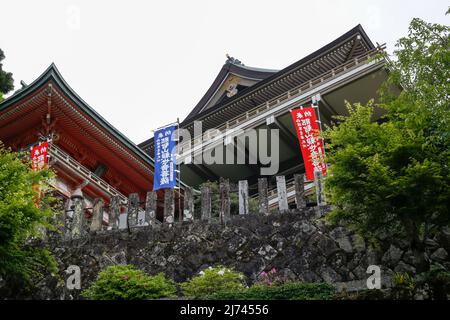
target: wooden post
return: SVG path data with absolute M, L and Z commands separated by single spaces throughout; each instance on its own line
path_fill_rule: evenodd
M 248 189 L 248 181 L 246 180 L 240 180 L 239 183 L 239 214 L 241 215 L 245 215 L 249 213 L 249 208 Z
M 156 221 L 157 198 L 157 194 L 156 191 L 150 191 L 146 193 L 145 213 L 145 220 L 148 225 L 155 225 Z
M 268 215 L 269 213 L 268 192 L 268 183 L 266 178 L 259 178 L 258 181 L 258 191 L 259 209 L 259 213 L 261 214 Z
M 228 179 L 221 179 L 220 184 L 220 197 L 221 201 L 220 218 L 221 223 L 224 224 L 230 221 L 231 220 L 230 207 L 231 204 L 230 199 L 230 184 Z
M 193 190 L 190 186 L 185 189 L 184 200 L 183 220 L 184 221 L 193 221 L 194 219 L 194 197 Z
M 278 176 L 276 177 L 277 189 L 278 203 L 279 207 L 279 211 L 282 213 L 288 212 L 289 208 L 288 206 L 287 195 L 286 185 L 285 176 Z
M 121 201 L 119 196 L 113 196 L 110 200 L 110 212 L 109 223 L 112 227 L 112 230 L 115 230 L 119 228 L 119 224 L 120 206 L 120 201 Z
M 205 185 L 203 185 L 201 189 L 201 207 L 202 205 L 201 212 L 201 219 L 209 221 L 211 218 L 211 196 L 210 187 Z
M 304 174 L 294 174 L 295 192 L 295 196 L 297 209 L 302 209 L 306 207 L 306 202 L 304 186 L 305 185 L 304 180 Z
M 128 229 L 137 225 L 137 220 L 139 205 L 139 197 L 137 193 L 131 193 L 130 195 L 129 193 L 128 204 L 128 210 L 127 223 Z
M 79 238 L 85 234 L 85 228 L 86 222 L 84 210 L 84 198 L 82 193 L 80 189 L 78 189 L 72 194 L 71 199 L 72 203 L 71 210 L 73 210 L 73 216 L 72 221 L 71 234 L 72 238 Z
M 93 214 L 90 229 L 91 232 L 100 230 L 102 229 L 103 215 L 103 210 L 104 204 L 103 199 L 99 198 L 94 199 L 93 210 Z
M 164 222 L 170 224 L 174 223 L 175 206 L 174 195 L 174 189 L 170 188 L 164 190 Z

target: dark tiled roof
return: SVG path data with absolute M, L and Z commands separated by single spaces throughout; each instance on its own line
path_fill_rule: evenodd
M 276 70 L 272 70 L 256 68 L 247 67 L 241 64 L 232 62 L 229 58 L 223 66 L 210 87 L 205 94 L 197 104 L 183 121 L 183 123 L 188 122 L 192 118 L 196 117 L 202 110 L 209 101 L 220 87 L 223 82 L 226 78 L 228 74 L 232 73 L 245 78 L 250 78 L 255 80 L 260 81 L 269 77 L 278 71 Z
M 201 111 L 205 101 L 201 102 L 206 96 L 210 96 L 212 92 L 207 92 L 203 98 L 180 125 L 182 127 L 191 130 L 195 120 L 203 120 L 203 130 L 216 127 L 228 120 L 253 108 L 260 104 L 273 98 L 334 68 L 357 56 L 361 55 L 375 47 L 372 42 L 368 37 L 361 25 L 357 26 L 323 47 L 289 66 L 279 71 L 274 73 L 255 84 L 241 91 L 237 94 L 206 109 Z M 153 139 L 149 139 L 138 145 L 151 154 L 152 151 Z M 212 116 L 218 114 L 220 110 L 220 116 Z M 224 72 L 224 66 L 220 72 Z M 214 82 L 210 89 L 214 87 Z

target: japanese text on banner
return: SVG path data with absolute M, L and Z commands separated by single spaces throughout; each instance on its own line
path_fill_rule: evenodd
M 30 156 L 32 169 L 34 171 L 38 171 L 43 169 L 48 163 L 49 143 L 45 141 L 31 148 Z M 39 208 L 40 199 L 42 195 L 41 186 L 40 184 L 36 184 L 32 186 L 35 193 L 34 200 L 35 206 Z
M 319 126 L 317 122 L 315 111 L 313 107 L 304 107 L 306 108 L 292 110 L 291 113 L 296 130 L 304 162 L 306 174 L 308 180 L 314 180 L 314 172 L 318 171 L 325 175 L 326 173 L 326 165 L 324 157 L 324 153 L 323 142 L 320 133 Z
M 176 185 L 176 170 L 175 147 L 174 133 L 176 129 L 176 125 L 172 126 L 166 127 L 155 132 L 154 136 L 155 156 L 154 154 L 155 162 L 155 166 L 154 185 L 153 190 L 157 190 L 163 188 L 174 188 Z
M 47 141 L 31 148 L 31 163 L 33 171 L 38 171 L 44 168 L 47 163 L 48 165 L 48 152 L 49 146 Z

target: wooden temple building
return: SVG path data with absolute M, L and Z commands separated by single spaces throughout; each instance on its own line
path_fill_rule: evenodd
M 83 195 L 87 207 L 91 206 L 93 199 L 102 198 L 107 204 L 111 197 L 118 196 L 125 202 L 130 193 L 137 193 L 143 201 L 147 191 L 152 190 L 153 176 L 153 161 L 151 157 L 110 124 L 82 99 L 65 81 L 53 63 L 34 82 L 21 88 L 0 104 L 0 140 L 14 151 L 28 151 L 41 141 L 49 141 L 49 163 L 56 172 L 57 176 L 53 183 L 60 196 L 69 199 L 76 192 Z
M 180 125 L 189 131 L 193 138 L 190 143 L 193 147 L 200 136 L 194 136 L 194 121 L 202 121 L 203 138 L 208 135 L 207 130 L 214 128 L 231 133 L 231 145 L 237 148 L 236 139 L 232 131 L 252 129 L 274 128 L 279 129 L 279 169 L 277 175 L 287 175 L 289 201 L 294 202 L 293 174 L 305 172 L 294 125 L 289 111 L 296 107 L 310 105 L 316 101 L 323 125 L 331 124 L 333 116 L 346 114 L 345 101 L 366 103 L 373 98 L 377 98 L 377 91 L 387 75 L 384 67 L 385 61 L 373 58 L 385 47 L 374 45 L 360 24 L 335 40 L 307 56 L 279 71 L 245 66 L 240 60 L 229 57 L 204 95 Z M 190 163 L 181 165 L 181 179 L 187 184 L 195 187 L 206 181 L 217 181 L 221 176 L 235 182 L 239 180 L 249 180 L 250 187 L 256 185 L 259 177 L 261 164 L 214 164 L 210 165 Z M 138 146 L 148 154 L 153 155 L 153 140 L 149 139 Z M 203 150 L 217 147 L 214 143 L 202 146 Z M 275 194 L 271 195 L 270 205 L 276 204 Z M 249 158 L 248 145 L 244 151 Z

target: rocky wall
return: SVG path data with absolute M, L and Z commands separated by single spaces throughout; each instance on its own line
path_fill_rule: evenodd
M 336 283 L 338 287 L 365 285 L 367 278 L 371 275 L 366 273 L 368 265 L 379 265 L 382 270 L 382 286 L 388 286 L 390 276 L 394 272 L 415 272 L 412 253 L 407 251 L 405 243 L 393 244 L 383 250 L 375 250 L 369 247 L 362 238 L 340 227 L 332 228 L 316 217 L 315 208 L 309 208 L 302 212 L 295 212 L 265 216 L 253 214 L 242 216 L 233 216 L 231 222 L 225 226 L 218 223 L 201 221 L 176 223 L 171 225 L 165 224 L 154 227 L 142 227 L 134 229 L 130 233 L 126 230 L 96 232 L 77 240 L 64 240 L 58 237 L 48 242 L 60 266 L 62 278 L 68 277 L 63 271 L 71 265 L 79 265 L 81 272 L 81 289 L 88 287 L 102 269 L 112 264 L 132 264 L 152 275 L 163 271 L 168 277 L 178 281 L 184 281 L 205 268 L 219 264 L 234 268 L 247 276 L 249 284 L 256 280 L 260 272 L 274 268 L 284 277 L 307 282 L 327 282 Z M 34 297 L 48 299 L 77 299 L 81 290 L 66 290 L 63 282 L 52 278 L 46 280 Z M 448 249 L 430 242 L 430 255 L 437 261 L 450 267 L 448 260 Z

